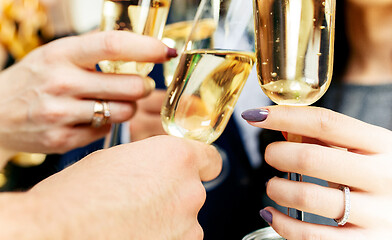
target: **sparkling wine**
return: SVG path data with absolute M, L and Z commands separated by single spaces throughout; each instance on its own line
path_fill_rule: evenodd
M 170 86 L 169 85 L 173 79 L 175 71 L 180 60 L 181 54 L 184 49 L 186 41 L 190 34 L 193 26 L 193 21 L 185 21 L 181 22 L 170 24 L 165 27 L 162 41 L 168 46 L 172 48 L 176 48 L 179 54 L 179 56 L 168 61 L 163 64 L 165 81 L 166 86 Z M 213 42 L 212 37 L 216 27 L 213 19 L 205 19 L 198 22 L 197 29 L 194 33 L 192 37 L 193 39 L 198 41 L 203 40 Z
M 139 34 L 158 38 L 162 37 L 163 30 L 167 17 L 170 5 L 170 0 L 105 0 L 103 7 L 103 16 L 101 24 L 101 31 L 116 30 L 121 30 L 130 31 Z M 110 73 L 133 74 L 139 74 L 145 76 L 150 73 L 154 65 L 153 63 L 141 63 L 117 61 L 100 61 L 99 66 L 103 72 Z
M 217 139 L 223 131 L 232 114 L 235 105 L 256 59 L 254 53 L 219 50 L 192 50 L 183 52 L 175 75 L 174 82 L 169 86 L 163 108 L 161 113 L 164 129 L 170 134 L 175 136 L 189 138 L 201 141 L 207 143 L 211 143 Z
M 310 105 L 319 99 L 326 91 L 330 83 L 332 75 L 334 34 L 334 14 L 335 2 L 331 0 L 256 0 L 255 7 L 255 19 L 257 39 L 256 43 L 259 81 L 263 90 L 271 100 L 278 104 L 293 105 Z

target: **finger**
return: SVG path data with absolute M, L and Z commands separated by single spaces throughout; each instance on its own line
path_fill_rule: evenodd
M 265 216 L 272 222 L 271 225 L 277 233 L 286 239 L 295 240 L 311 239 L 330 240 L 345 240 L 349 239 L 364 240 L 368 238 L 365 238 L 361 229 L 355 226 L 347 224 L 342 228 L 331 226 L 320 225 L 309 223 L 303 222 L 292 218 L 280 212 L 273 208 L 269 207 L 264 209 L 261 214 Z
M 161 122 L 161 116 L 157 114 L 151 114 L 141 113 L 141 112 L 140 108 L 135 115 L 130 121 L 130 128 L 132 141 L 137 141 L 145 139 L 149 137 L 161 135 L 166 135 L 166 133 L 163 128 Z
M 174 53 L 168 47 L 158 40 L 151 37 L 144 36 L 125 31 L 108 31 L 106 32 L 91 33 L 81 36 L 65 38 L 53 44 L 56 48 L 60 49 L 60 54 L 63 54 L 75 64 L 82 67 L 92 69 L 99 61 L 106 60 L 117 60 L 143 62 L 153 62 L 157 63 L 166 61 Z
M 36 148 L 35 151 L 47 153 L 64 153 L 73 149 L 85 146 L 91 143 L 104 137 L 110 130 L 110 125 L 106 125 L 99 128 L 93 128 L 89 126 L 67 127 L 62 128 L 52 131 L 43 134 L 45 135 L 42 140 L 42 146 Z
M 31 108 L 28 116 L 32 122 L 49 125 L 60 126 L 65 125 L 72 126 L 82 124 L 90 124 L 94 114 L 94 108 L 97 101 L 93 100 L 79 100 L 71 98 L 45 98 L 37 104 L 31 104 Z M 108 123 L 120 123 L 129 120 L 136 112 L 136 102 L 121 102 L 107 101 L 110 114 Z
M 143 141 L 136 142 L 134 146 L 141 144 L 149 144 L 145 147 L 150 150 L 150 146 L 155 146 L 154 151 L 149 151 L 147 154 L 151 153 L 151 157 L 155 156 L 155 152 L 158 151 L 162 160 L 169 158 L 176 164 L 180 164 L 180 169 L 185 169 L 189 170 L 188 174 L 191 172 L 199 177 L 201 181 L 210 181 L 218 176 L 222 169 L 222 160 L 220 155 L 216 148 L 210 145 L 197 141 L 165 135 L 150 138 Z
M 270 165 L 279 170 L 285 172 L 292 172 L 322 179 L 328 181 L 354 187 L 366 191 L 377 191 L 379 188 L 378 184 L 386 180 L 382 170 L 376 170 L 384 163 L 380 160 L 372 159 L 368 156 L 316 145 L 286 142 L 276 142 L 267 146 L 265 153 L 265 159 Z
M 155 81 L 147 76 L 145 78 L 135 75 L 105 74 L 81 70 L 77 70 L 69 71 L 64 78 L 50 85 L 47 91 L 52 94 L 57 95 L 63 95 L 86 99 L 92 99 L 90 98 L 98 99 L 124 101 L 134 101 L 149 95 L 155 87 Z
M 222 159 L 219 153 L 215 147 L 198 141 L 187 140 L 189 148 L 193 151 L 197 153 L 197 158 L 193 159 L 199 172 L 200 177 L 201 181 L 210 181 L 214 179 L 218 176 L 222 169 Z
M 69 110 L 67 110 L 71 115 L 69 116 L 70 118 L 68 122 L 69 125 L 86 124 L 91 123 L 94 113 L 94 106 L 96 103 L 96 101 L 88 100 L 80 100 L 78 101 L 73 101 L 72 100 L 73 104 L 68 104 Z M 132 102 L 120 102 L 108 101 L 108 105 L 110 114 L 107 124 L 114 123 L 119 123 L 124 122 L 130 119 L 135 114 L 136 108 L 136 103 Z
M 306 212 L 333 219 L 339 219 L 343 217 L 345 209 L 345 204 L 344 194 L 342 190 L 320 186 L 312 183 L 296 182 L 285 179 L 277 178 L 272 178 L 267 185 L 267 193 L 269 197 L 279 205 L 300 210 Z M 350 195 L 351 208 L 348 222 L 360 226 L 368 226 L 372 225 L 371 220 L 372 216 L 377 219 L 374 213 L 371 213 L 362 206 L 371 206 L 373 202 L 369 202 L 369 199 L 363 196 L 364 194 L 355 192 L 351 192 Z M 362 217 L 367 215 L 367 218 Z
M 162 105 L 165 97 L 166 95 L 166 91 L 157 89 L 151 93 L 151 95 L 146 98 L 143 99 L 138 102 L 140 109 L 148 113 L 156 114 L 156 113 L 160 114 Z
M 256 116 L 258 111 L 248 111 L 243 113 L 243 118 L 254 121 L 249 123 L 257 127 L 288 132 L 295 134 L 318 139 L 329 144 L 350 149 L 355 149 L 370 153 L 384 153 L 391 150 L 392 140 L 392 133 L 385 129 L 365 123 L 341 114 L 325 109 L 313 107 L 272 106 L 267 108 L 268 112 L 268 118 L 265 110 L 258 110 L 262 118 Z M 265 121 L 259 122 L 255 122 L 260 119 Z

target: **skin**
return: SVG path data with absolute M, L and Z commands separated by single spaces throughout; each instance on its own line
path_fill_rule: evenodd
M 110 128 L 109 124 L 122 122 L 130 119 L 135 112 L 135 102 L 139 99 L 148 96 L 155 86 L 152 79 L 147 79 L 134 75 L 120 75 L 99 73 L 94 70 L 96 63 L 102 60 L 118 60 L 148 62 L 160 62 L 168 60 L 168 48 L 159 41 L 155 39 L 126 32 L 99 32 L 76 37 L 63 38 L 46 45 L 35 50 L 18 63 L 0 73 L 0 114 L 5 117 L 0 118 L 0 163 L 4 161 L 17 152 L 62 153 L 75 148 L 80 147 L 101 138 L 107 134 Z M 110 121 L 106 126 L 99 128 L 90 127 L 95 101 L 100 99 L 108 101 L 111 113 Z M 9 110 L 18 109 L 19 111 Z
M 6 193 L 0 194 L 0 204 L 8 207 L 0 209 L 1 239 L 82 239 L 164 239 L 182 239 L 199 240 L 203 239 L 203 232 L 197 220 L 197 215 L 205 200 L 206 193 L 201 181 L 212 180 L 220 173 L 222 161 L 219 154 L 214 147 L 199 142 L 186 140 L 167 136 L 161 136 L 93 153 L 70 167 L 36 185 L 32 190 L 22 193 Z
M 130 121 L 131 141 L 137 141 L 142 140 L 149 137 L 160 135 L 165 135 L 166 133 L 162 127 L 161 118 L 160 114 L 162 105 L 166 94 L 166 90 L 160 90 L 156 89 L 147 97 L 138 101 L 138 109 L 134 116 Z
M 268 108 L 269 113 L 267 119 L 261 123 L 251 122 L 250 124 L 257 127 L 287 132 L 304 136 L 303 143 L 283 142 L 277 142 L 270 145 L 266 148 L 265 158 L 268 164 L 281 171 L 298 173 L 332 182 L 331 187 L 324 187 L 309 183 L 292 182 L 285 179 L 275 177 L 267 183 L 267 195 L 278 204 L 287 207 L 294 208 L 326 217 L 336 219 L 342 218 L 344 211 L 344 194 L 335 186 L 342 185 L 349 186 L 351 190 L 351 212 L 348 223 L 344 227 L 324 226 L 298 221 L 270 207 L 265 208 L 273 214 L 272 227 L 283 237 L 289 239 L 320 239 L 324 240 L 355 239 L 392 239 L 392 222 L 390 218 L 392 211 L 392 190 L 388 187 L 392 184 L 390 172 L 392 165 L 392 131 L 371 125 L 335 112 L 321 108 L 309 107 L 297 107 L 276 106 Z
M 295 220 L 270 207 L 265 208 L 272 213 L 272 227 L 284 238 L 292 240 L 309 239 L 332 240 L 392 239 L 392 222 L 390 218 L 392 211 L 391 175 L 389 170 L 392 166 L 392 131 L 371 125 L 329 110 L 311 107 L 296 107 L 277 106 L 268 108 L 269 114 L 266 121 L 249 123 L 257 127 L 282 131 L 286 137 L 287 132 L 303 136 L 303 143 L 281 142 L 273 143 L 266 148 L 265 160 L 272 166 L 284 172 L 294 172 L 325 180 L 331 183 L 329 187 L 323 187 L 309 183 L 294 182 L 275 177 L 267 183 L 267 195 L 278 204 L 334 219 L 340 219 L 344 213 L 344 194 L 337 187 L 344 184 L 351 189 L 351 209 L 348 223 L 342 227 L 318 225 Z M 385 84 L 392 82 L 392 16 L 392 1 L 388 0 L 367 1 L 363 0 L 347 0 L 347 25 L 350 48 L 350 54 L 347 69 L 342 79 L 347 83 L 364 85 Z

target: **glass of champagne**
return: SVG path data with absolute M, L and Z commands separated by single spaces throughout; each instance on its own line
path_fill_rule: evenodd
M 163 127 L 168 134 L 180 137 L 198 140 L 209 144 L 213 142 L 221 135 L 231 116 L 235 105 L 255 62 L 253 26 L 248 23 L 252 23 L 252 0 L 202 0 L 195 17 L 194 23 L 187 40 L 172 82 L 168 87 L 167 94 L 161 112 Z
M 265 94 L 275 103 L 285 105 L 305 106 L 310 105 L 320 99 L 327 90 L 331 82 L 333 67 L 335 16 L 336 0 L 254 0 L 257 66 L 259 82 Z M 289 216 L 303 221 L 303 212 L 291 208 Z M 288 141 L 301 142 L 302 137 L 288 133 Z M 289 173 L 289 179 L 296 181 L 302 181 L 302 176 L 295 173 Z
M 101 31 L 117 30 L 130 31 L 138 34 L 145 35 L 161 39 L 169 10 L 171 2 L 171 0 L 104 0 L 103 5 L 101 27 Z M 105 73 L 126 74 L 137 74 L 142 76 L 146 76 L 153 70 L 154 63 L 125 62 L 123 61 L 109 61 L 105 60 L 98 63 L 98 65 L 101 71 Z M 110 134 L 105 138 L 104 148 L 110 147 L 118 144 L 120 127 L 120 124 L 114 124 Z

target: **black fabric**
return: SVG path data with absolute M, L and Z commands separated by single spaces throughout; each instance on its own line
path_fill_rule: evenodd
M 226 179 L 217 187 L 207 192 L 207 199 L 205 204 L 199 214 L 199 221 L 205 232 L 205 240 L 214 240 L 221 239 L 236 240 L 241 239 L 247 234 L 262 227 L 266 226 L 265 222 L 260 218 L 259 211 L 263 208 L 261 199 L 265 182 L 256 180 L 254 171 L 251 167 L 242 143 L 235 121 L 231 119 L 227 127 L 222 135 L 214 144 L 224 151 L 228 157 L 229 167 L 229 173 Z

